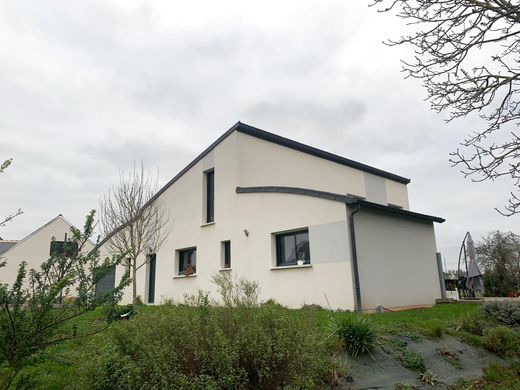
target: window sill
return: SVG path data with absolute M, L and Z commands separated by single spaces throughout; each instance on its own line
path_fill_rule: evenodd
M 195 277 L 197 276 L 196 272 L 195 274 L 187 275 L 188 276 L 184 275 L 175 275 L 174 274 L 173 279 L 175 279 L 190 278 Z
M 214 220 L 213 222 L 210 222 L 201 224 L 201 227 L 212 226 L 210 225 L 215 225 L 215 224 Z
M 231 271 L 233 269 L 231 268 L 221 268 L 220 267 L 219 272 Z
M 288 269 L 307 268 L 311 268 L 312 266 L 312 264 L 305 264 L 303 265 L 299 265 L 281 266 L 271 267 L 270 270 L 277 270 Z

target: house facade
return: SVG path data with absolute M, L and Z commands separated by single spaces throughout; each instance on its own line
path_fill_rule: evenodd
M 226 271 L 258 282 L 262 301 L 271 298 L 288 307 L 299 308 L 305 303 L 346 310 L 373 310 L 380 306 L 391 308 L 433 304 L 441 294 L 437 267 L 434 223 L 444 219 L 409 211 L 407 186 L 409 179 L 320 150 L 239 122 L 225 133 L 160 190 L 151 201 L 159 200 L 166 205 L 172 225 L 166 241 L 158 251 L 148 257 L 148 263 L 138 271 L 137 281 L 138 293 L 146 304 L 159 304 L 166 299 L 181 300 L 185 294 L 196 294 L 199 289 L 215 294 L 216 288 L 211 281 L 212 275 Z M 117 266 L 114 279 L 119 279 L 125 271 L 124 266 Z M 109 255 L 106 237 L 100 248 L 102 255 Z M 131 287 L 125 291 L 124 302 L 131 302 Z
M 21 240 L 17 241 L 9 241 L 3 240 L 5 245 L 0 245 L 0 260 L 6 261 L 6 266 L 0 269 L 0 283 L 6 283 L 11 285 L 15 281 L 18 271 L 20 263 L 24 260 L 27 264 L 26 270 L 35 269 L 39 269 L 42 263 L 50 257 L 51 242 L 53 241 L 58 244 L 71 237 L 71 228 L 74 226 L 60 214 Z M 85 250 L 92 250 L 94 246 L 90 241 L 85 244 Z

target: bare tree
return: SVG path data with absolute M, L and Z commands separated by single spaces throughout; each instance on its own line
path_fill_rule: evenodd
M 414 50 L 413 58 L 402 63 L 406 77 L 421 79 L 427 90 L 432 109 L 438 112 L 448 111 L 448 121 L 474 114 L 479 115 L 484 123 L 483 128 L 472 132 L 451 155 L 450 162 L 455 166 L 459 166 L 465 177 L 469 177 L 474 181 L 493 181 L 502 177 L 508 177 L 512 183 L 512 190 L 508 203 L 500 213 L 509 217 L 520 212 L 520 138 L 517 127 L 520 123 L 520 102 L 519 98 L 520 66 L 520 1 L 500 0 L 375 0 L 373 5 L 380 6 L 380 12 L 396 11 L 397 16 L 405 20 L 414 31 L 394 41 L 388 41 L 388 45 L 410 45 Z
M 169 232 L 169 220 L 166 208 L 161 199 L 153 197 L 157 186 L 157 178 L 150 175 L 145 172 L 142 161 L 138 167 L 135 163 L 132 171 L 126 174 L 120 171 L 119 184 L 108 192 L 100 202 L 100 217 L 103 234 L 108 238 L 106 244 L 109 250 L 115 253 L 122 254 L 125 258 L 122 262 L 130 272 L 132 283 L 132 295 L 134 304 L 137 298 L 137 285 L 136 276 L 139 269 L 150 261 L 149 255 L 157 252 L 164 242 Z
M 18 209 L 17 211 L 7 216 L 2 220 L 0 220 L 0 227 L 1 227 L 5 226 L 8 222 L 12 221 L 15 217 L 22 214 L 23 213 L 21 209 Z M 0 173 L 2 173 L 11 165 L 12 161 L 12 159 L 8 159 L 1 163 L 0 164 Z

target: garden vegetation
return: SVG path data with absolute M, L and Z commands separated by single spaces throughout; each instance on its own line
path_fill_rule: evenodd
M 233 278 L 227 274 L 215 277 L 224 305 L 216 306 L 203 291 L 195 296 L 186 297 L 182 304 L 169 304 L 155 310 L 139 313 L 130 321 L 121 321 L 113 325 L 110 330 L 92 339 L 82 370 L 82 387 L 94 389 L 139 389 L 162 388 L 193 389 L 265 389 L 284 388 L 311 389 L 323 386 L 339 376 L 341 368 L 334 355 L 340 346 L 336 338 L 326 338 L 313 321 L 304 316 L 295 316 L 287 309 L 275 303 L 258 304 L 258 287 L 254 282 Z

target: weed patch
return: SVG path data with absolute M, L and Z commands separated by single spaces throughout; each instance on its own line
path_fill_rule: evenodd
M 422 383 L 433 385 L 434 387 L 438 380 L 438 376 L 430 370 L 429 369 L 420 375 L 420 379 Z
M 423 357 L 417 351 L 411 350 L 406 350 L 401 356 L 400 360 L 401 360 L 402 365 L 406 368 L 422 373 L 426 370 L 425 363 Z
M 463 368 L 459 358 L 458 354 L 454 352 L 448 350 L 444 348 L 440 348 L 437 350 L 442 359 L 443 359 L 449 363 L 454 367 L 459 369 Z

